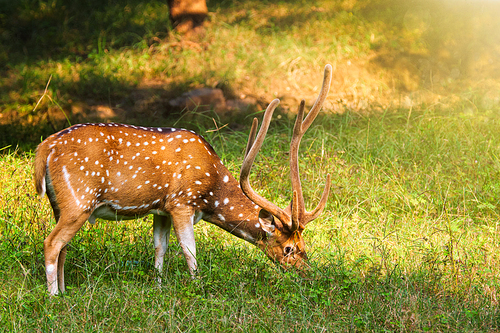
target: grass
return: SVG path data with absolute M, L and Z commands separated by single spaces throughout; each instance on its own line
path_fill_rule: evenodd
M 257 250 L 216 227 L 201 222 L 196 228 L 201 277 L 191 282 L 183 257 L 174 237 L 167 257 L 165 283 L 160 287 L 155 282 L 151 219 L 115 223 L 105 222 L 85 226 L 71 243 L 66 268 L 68 294 L 50 299 L 45 290 L 42 243 L 54 224 L 48 203 L 34 196 L 31 177 L 32 154 L 12 152 L 1 157 L 0 234 L 2 238 L 1 281 L 2 285 L 1 326 L 10 331 L 24 331 L 33 329 L 62 331 L 70 330 L 223 331 L 403 331 L 492 332 L 500 328 L 500 315 L 498 305 L 499 272 L 498 206 L 500 191 L 497 181 L 499 171 L 498 114 L 482 112 L 473 116 L 461 110 L 392 111 L 367 117 L 352 113 L 319 118 L 302 144 L 301 166 L 308 205 L 313 205 L 319 196 L 325 173 L 332 172 L 334 186 L 324 215 L 304 232 L 312 268 L 303 277 L 293 271 L 286 272 L 273 265 Z M 289 181 L 275 183 L 275 179 L 287 179 L 286 153 L 291 125 L 287 117 L 279 116 L 275 120 L 253 173 L 254 181 L 264 195 L 284 206 L 288 199 Z M 244 133 L 228 132 L 206 133 L 230 170 L 237 175 L 245 140 Z
M 203 33 L 188 41 L 170 31 L 166 3 L 157 1 L 102 2 L 93 0 L 82 3 L 64 0 L 36 1 L 22 0 L 0 4 L 0 253 L 0 331 L 233 331 L 282 332 L 495 332 L 500 330 L 499 296 L 500 280 L 499 259 L 500 150 L 497 53 L 499 25 L 496 2 L 457 3 L 382 1 L 209 1 L 210 17 Z M 310 105 L 319 88 L 321 70 L 327 62 L 334 66 L 333 86 L 325 110 L 303 139 L 300 164 L 307 205 L 311 208 L 318 202 L 327 172 L 332 174 L 332 189 L 324 214 L 304 231 L 311 268 L 304 273 L 285 271 L 270 263 L 260 251 L 216 227 L 202 222 L 195 227 L 200 277 L 191 281 L 182 253 L 173 235 L 166 259 L 164 285 L 157 285 L 153 261 L 152 220 L 147 218 L 135 221 L 86 224 L 69 245 L 66 273 L 67 294 L 52 298 L 46 292 L 42 241 L 55 225 L 47 199 L 36 197 L 32 179 L 33 150 L 41 139 L 73 122 L 113 120 L 142 125 L 171 125 L 192 129 L 206 137 L 234 176 L 238 174 L 253 112 L 220 116 L 211 111 L 176 114 L 165 108 L 170 98 L 196 87 L 222 87 L 227 97 L 254 97 L 257 111 L 278 96 L 283 106 L 274 119 L 268 137 L 252 171 L 252 182 L 259 192 L 284 208 L 290 200 L 287 159 L 293 121 L 291 113 L 303 96 Z M 98 111 L 105 109 L 116 117 L 100 118 Z

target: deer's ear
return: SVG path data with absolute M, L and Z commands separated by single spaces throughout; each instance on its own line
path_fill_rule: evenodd
M 275 225 L 274 216 L 266 210 L 262 208 L 259 212 L 259 222 L 263 230 L 267 232 L 268 233 L 274 233 L 275 229 Z

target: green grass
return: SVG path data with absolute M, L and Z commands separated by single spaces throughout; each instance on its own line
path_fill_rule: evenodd
M 500 138 L 497 130 L 500 120 L 497 114 L 482 111 L 474 115 L 458 110 L 427 110 L 418 111 L 398 110 L 370 116 L 347 113 L 340 116 L 324 115 L 316 121 L 302 144 L 301 166 L 308 205 L 314 205 L 319 198 L 325 173 L 332 172 L 334 185 L 325 213 L 304 232 L 312 267 L 302 276 L 293 271 L 286 272 L 273 265 L 258 250 L 217 228 L 202 222 L 195 227 L 199 253 L 200 277 L 192 282 L 174 236 L 166 260 L 165 284 L 158 287 L 153 263 L 151 219 L 115 223 L 102 221 L 94 226 L 86 225 L 71 242 L 66 268 L 68 294 L 51 299 L 45 291 L 42 242 L 54 225 L 47 200 L 35 197 L 31 177 L 32 155 L 14 152 L 1 156 L 0 238 L 3 256 L 0 260 L 1 300 L 0 324 L 10 331 L 50 330 L 59 331 L 121 330 L 170 331 L 374 331 L 491 332 L 499 329 L 498 291 L 500 280 L 498 213 L 500 190 L 498 185 Z M 253 181 L 261 193 L 284 207 L 289 199 L 289 181 L 275 182 L 287 178 L 286 154 L 291 124 L 287 117 L 277 116 L 252 174 Z M 237 175 L 246 138 L 243 133 L 226 131 L 205 133 L 232 172 Z

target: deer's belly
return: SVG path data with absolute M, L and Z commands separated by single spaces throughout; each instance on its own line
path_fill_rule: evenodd
M 96 218 L 113 221 L 128 220 L 136 219 L 150 214 L 153 214 L 165 216 L 170 216 L 170 214 L 157 209 L 150 210 L 145 212 L 142 214 L 123 215 L 123 210 L 118 209 L 118 210 L 108 205 L 102 205 L 94 210 L 88 220 L 92 224 L 94 224 Z

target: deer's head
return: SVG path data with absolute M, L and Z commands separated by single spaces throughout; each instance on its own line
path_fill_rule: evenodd
M 287 208 L 283 209 L 256 193 L 252 188 L 249 181 L 249 176 L 252 165 L 262 145 L 275 109 L 279 103 L 278 99 L 273 100 L 266 109 L 261 127 L 257 135 L 258 120 L 254 119 L 248 142 L 244 161 L 241 168 L 240 181 L 241 187 L 246 196 L 262 208 L 259 213 L 259 223 L 268 236 L 259 241 L 258 245 L 270 258 L 286 267 L 292 266 L 300 267 L 307 258 L 302 233 L 308 223 L 318 217 L 325 207 L 329 192 L 330 184 L 330 174 L 326 178 L 326 184 L 319 204 L 311 211 L 306 211 L 299 173 L 298 154 L 301 139 L 319 112 L 327 96 L 331 81 L 332 73 L 331 65 L 325 65 L 323 84 L 319 96 L 304 120 L 305 101 L 303 99 L 299 106 L 290 147 L 290 172 L 292 183 L 292 199 Z

